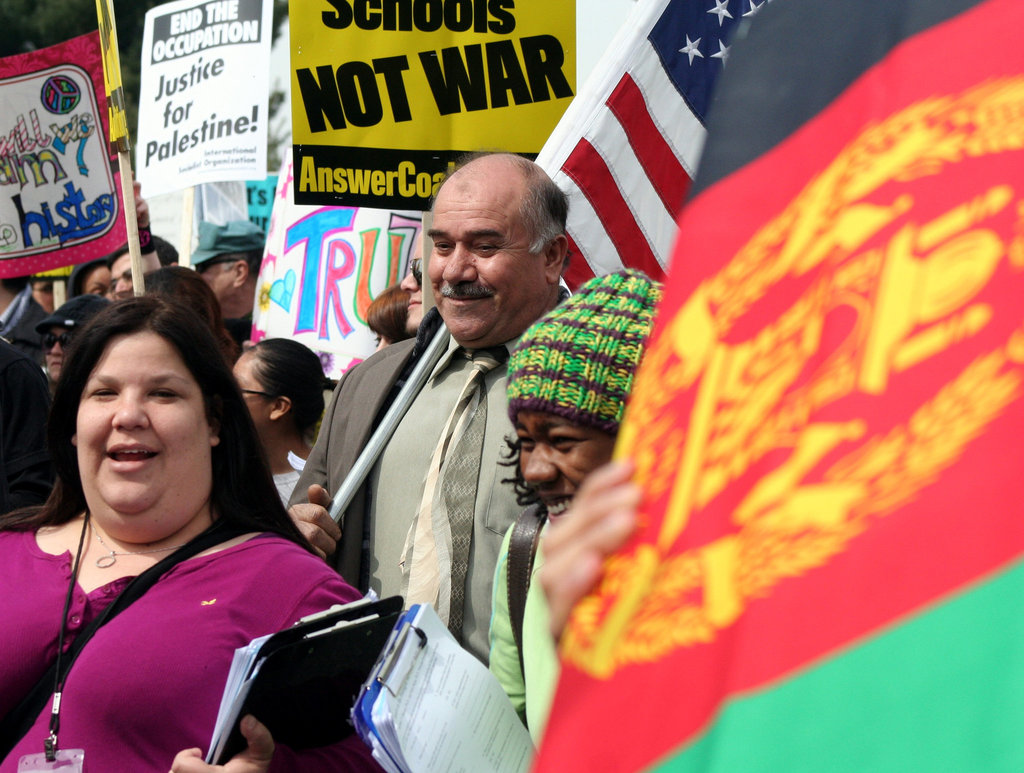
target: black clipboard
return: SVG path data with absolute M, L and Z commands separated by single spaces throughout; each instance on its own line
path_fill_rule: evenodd
M 276 633 L 263 644 L 257 658 L 258 670 L 240 711 L 232 718 L 230 735 L 215 762 L 222 765 L 247 746 L 238 726 L 241 717 L 251 713 L 269 728 L 275 742 L 297 749 L 325 746 L 342 740 L 354 731 L 350 721 L 350 712 L 359 691 L 378 659 L 402 610 L 403 598 L 394 596 L 382 600 L 340 609 Z M 341 628 L 334 627 L 338 622 L 363 618 L 369 615 L 376 616 Z

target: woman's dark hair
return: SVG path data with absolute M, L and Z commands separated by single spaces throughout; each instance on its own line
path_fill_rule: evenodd
M 110 268 L 108 262 L 105 258 L 98 258 L 75 266 L 70 275 L 67 288 L 67 299 L 83 294 L 83 290 L 86 280 L 93 272 L 102 267 Z
M 512 468 L 512 477 L 500 480 L 504 484 L 511 484 L 515 494 L 517 504 L 521 507 L 527 507 L 542 503 L 535 489 L 525 480 L 520 467 L 520 460 L 522 441 L 517 435 L 509 435 L 504 438 L 505 445 L 498 463 L 502 466 Z
M 325 378 L 319 357 L 304 345 L 294 340 L 282 338 L 272 338 L 262 340 L 247 350 L 255 359 L 252 373 L 262 390 L 274 397 L 285 396 L 291 401 L 291 414 L 300 433 L 304 435 L 310 433 L 322 416 L 324 408 L 324 390 L 330 387 L 330 382 Z
M 72 444 L 82 394 L 93 370 L 113 339 L 120 336 L 151 332 L 165 339 L 176 351 L 200 387 L 210 421 L 217 426 L 220 442 L 212 448 L 212 485 L 210 504 L 215 517 L 250 531 L 272 531 L 312 551 L 283 508 L 269 470 L 264 451 L 239 388 L 212 335 L 201 319 L 184 307 L 149 295 L 114 302 L 95 316 L 78 332 L 57 384 L 47 429 L 48 449 L 58 477 L 49 499 L 39 508 L 19 510 L 4 519 L 4 529 L 27 530 L 69 522 L 87 509 L 75 448 Z
M 398 285 L 392 285 L 383 291 L 372 301 L 367 309 L 366 316 L 367 325 L 379 336 L 393 343 L 412 337 L 407 328 L 408 310 L 410 297 L 408 292 L 403 289 Z
M 214 334 L 222 353 L 229 364 L 234 364 L 240 353 L 240 348 L 225 326 L 219 302 L 215 294 L 204 279 L 195 271 L 182 266 L 165 266 L 147 275 L 145 281 L 146 294 L 161 297 L 176 303 L 184 304 L 186 308 L 200 316 Z

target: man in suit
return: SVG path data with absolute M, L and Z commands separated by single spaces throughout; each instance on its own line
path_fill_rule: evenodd
M 468 540 L 459 537 L 457 506 L 451 503 L 451 469 L 465 424 L 452 417 L 480 357 L 501 359 L 529 325 L 557 304 L 567 251 L 566 198 L 539 166 L 517 155 L 493 154 L 475 158 L 449 175 L 436 194 L 429 236 L 433 243 L 427 271 L 437 305 L 424 319 L 416 338 L 389 346 L 346 374 L 337 388 L 292 499 L 292 516 L 318 549 L 331 554 L 343 577 L 365 590 L 369 585 L 382 595 L 403 594 L 407 603 L 430 602 L 470 651 L 486 662 L 493 573 L 503 535 L 519 511 L 511 485 L 501 483 L 510 473 L 500 462 L 511 427 L 506 415 L 505 368 L 501 363 L 482 376 L 486 418 L 482 442 L 472 466 L 476 497 L 470 501 L 472 524 Z M 340 533 L 323 508 L 342 483 L 378 422 L 435 332 L 443 324 L 452 335 L 447 348 L 343 516 Z M 449 443 L 442 439 L 454 425 Z

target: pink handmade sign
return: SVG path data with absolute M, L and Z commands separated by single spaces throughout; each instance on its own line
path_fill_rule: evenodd
M 94 32 L 46 49 L 0 59 L 0 277 L 23 276 L 98 258 L 118 248 L 126 239 L 118 173 L 114 172 L 107 138 L 107 114 L 98 34 Z

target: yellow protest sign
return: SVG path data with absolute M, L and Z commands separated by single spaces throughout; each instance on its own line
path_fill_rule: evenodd
M 96 0 L 96 4 L 102 52 L 104 79 L 108 107 L 110 142 L 119 152 L 126 152 L 130 149 L 124 95 L 121 77 L 115 18 L 111 0 Z
M 575 93 L 575 0 L 551 0 L 545 3 L 504 0 L 310 0 L 293 0 L 289 3 L 295 188 L 295 201 L 301 204 L 337 204 L 424 210 L 450 162 L 464 153 L 485 148 L 528 154 L 537 154 Z

